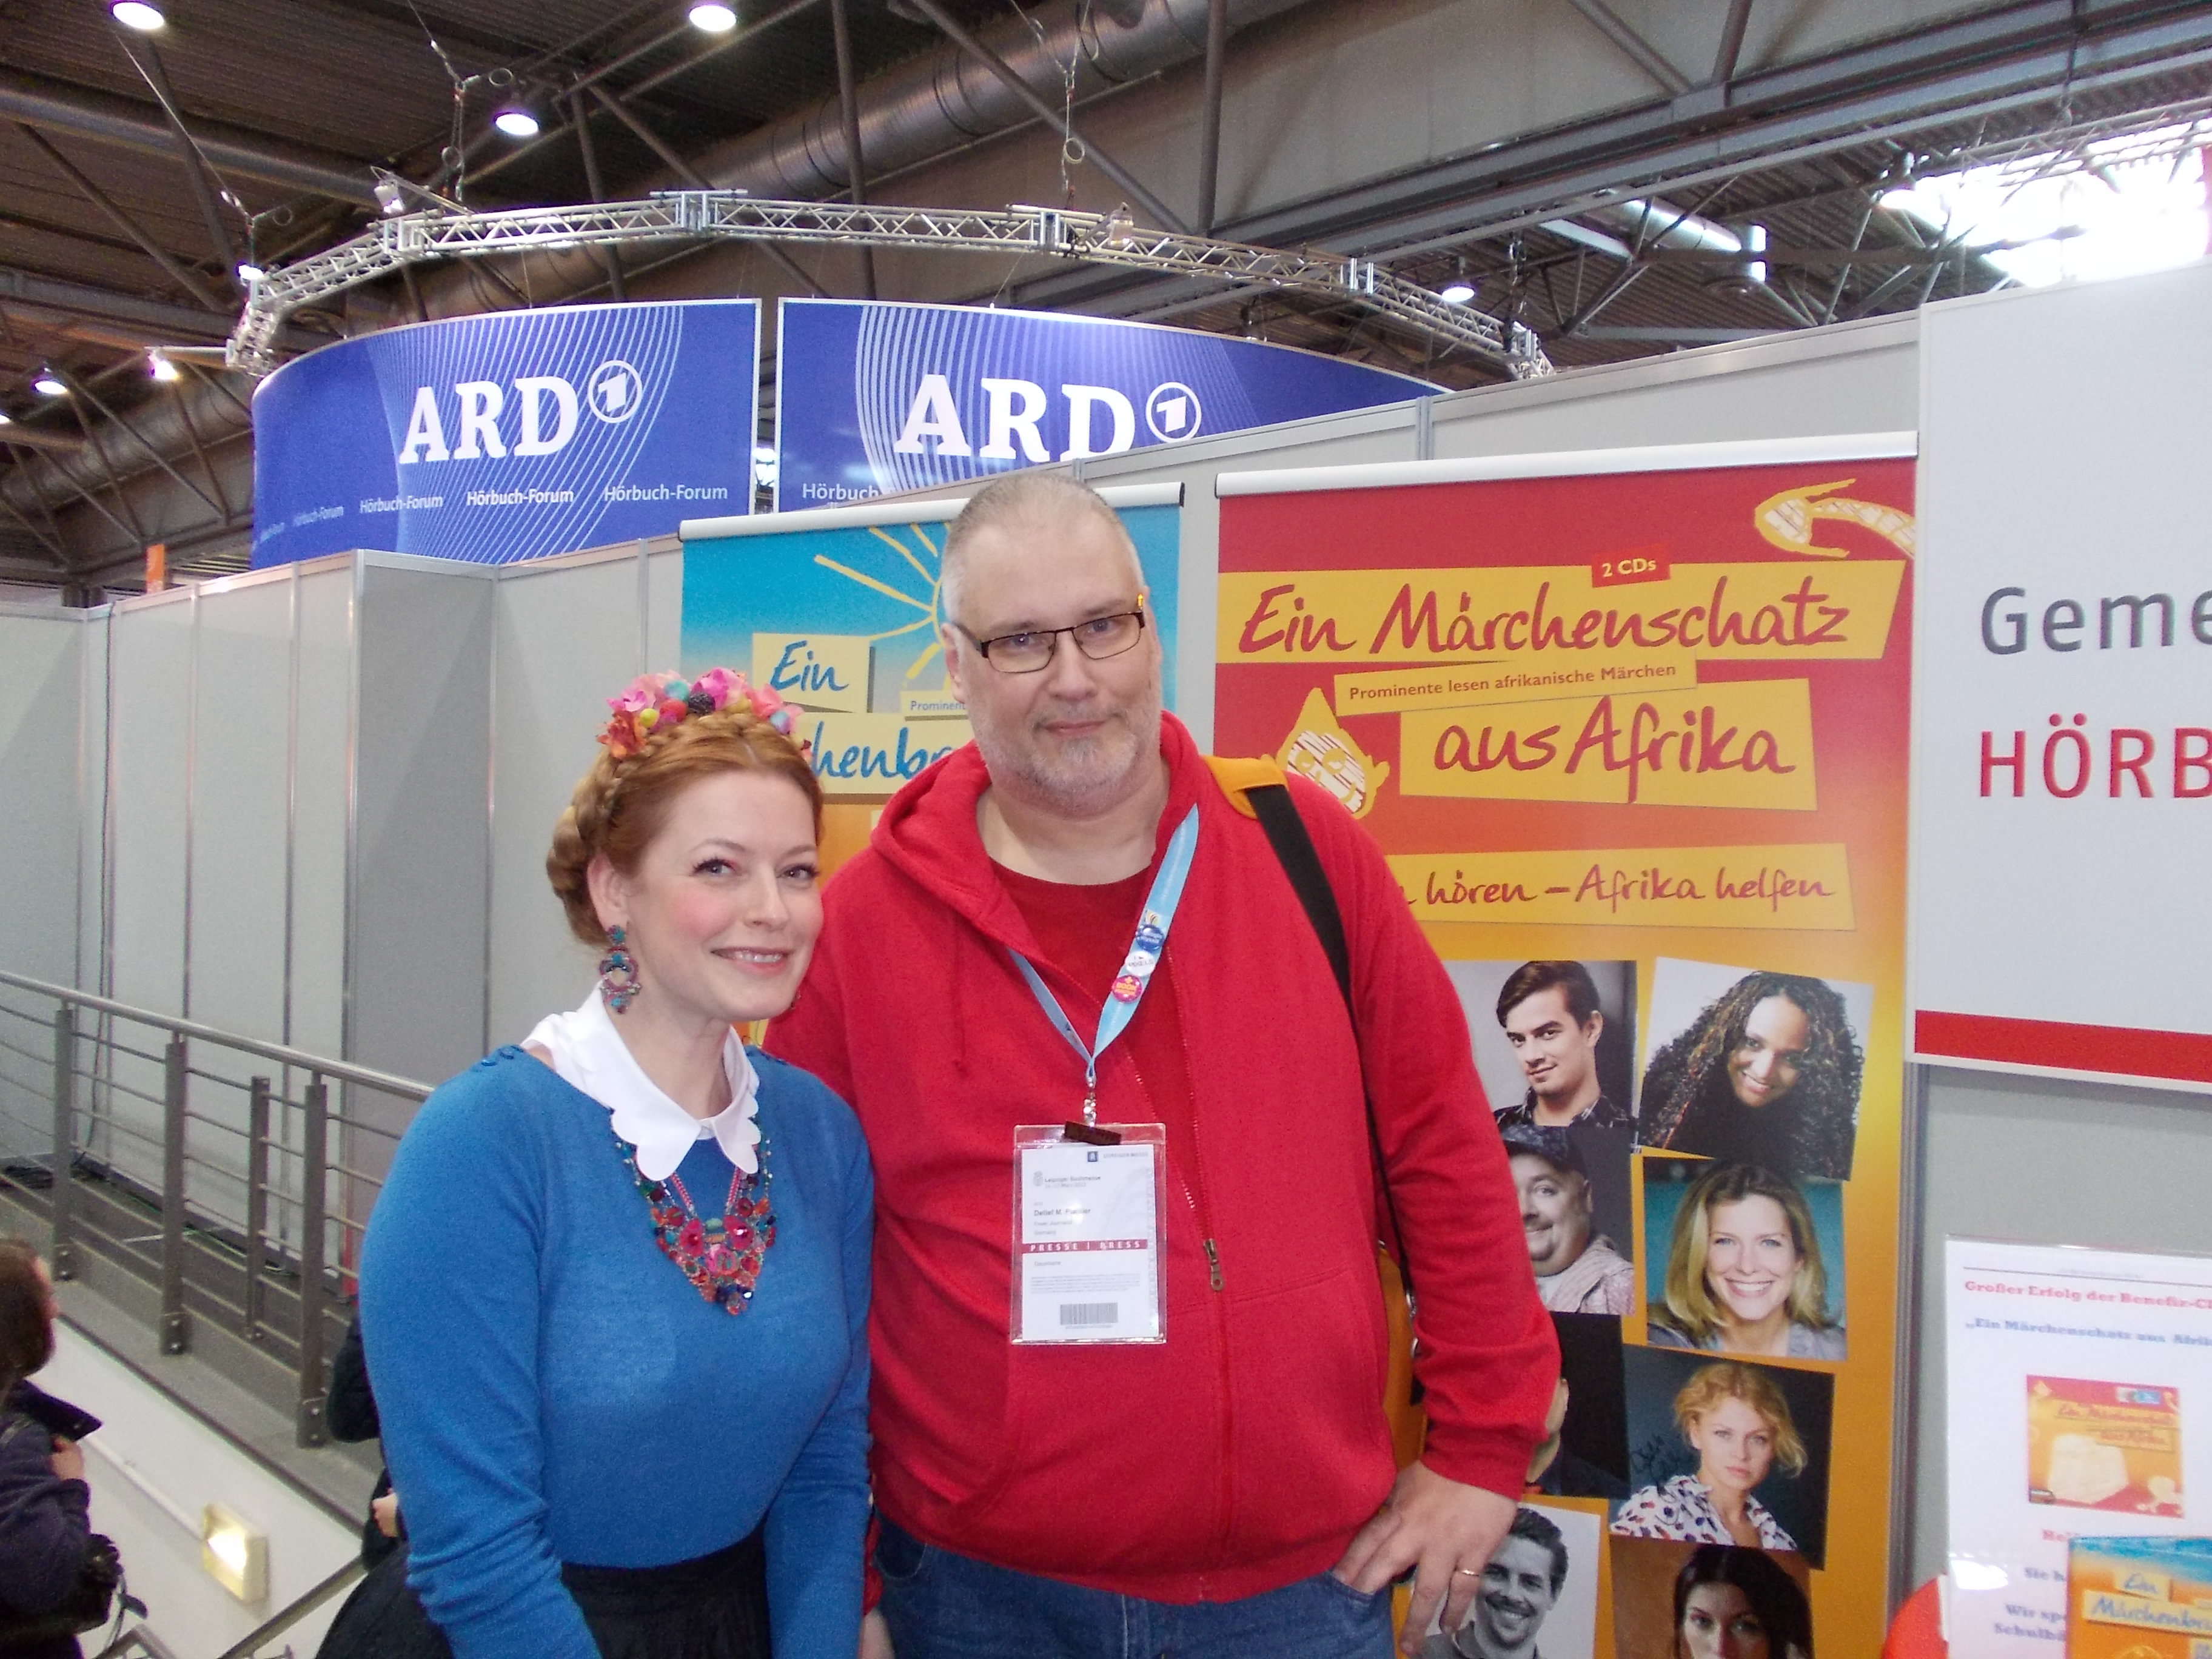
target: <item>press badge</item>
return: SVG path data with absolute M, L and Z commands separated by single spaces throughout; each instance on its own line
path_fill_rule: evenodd
M 1033 964 L 1015 951 L 1012 958 L 1048 1019 L 1083 1064 L 1080 1121 L 1016 1128 L 1010 1335 L 1016 1344 L 1163 1342 L 1165 1128 L 1161 1125 L 1100 1125 L 1097 1122 L 1097 1062 L 1133 1018 L 1162 957 L 1198 841 L 1200 813 L 1194 805 L 1170 839 L 1119 972 L 1110 985 L 1092 1042 L 1085 1042 Z
M 1164 1342 L 1164 1127 L 1160 1125 L 1071 1126 L 1024 1126 L 1015 1130 L 1016 1184 L 1011 1336 L 1015 1344 Z

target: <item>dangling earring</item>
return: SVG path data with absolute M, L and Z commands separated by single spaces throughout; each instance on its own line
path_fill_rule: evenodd
M 625 929 L 617 925 L 609 931 L 609 950 L 599 964 L 600 977 L 598 988 L 609 1011 L 618 1016 L 624 1012 L 641 988 L 635 959 L 626 948 Z

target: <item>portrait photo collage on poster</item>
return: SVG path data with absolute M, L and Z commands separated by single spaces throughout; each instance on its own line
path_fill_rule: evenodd
M 1881 440 L 1779 461 L 1761 449 L 1623 453 L 1611 471 L 1421 481 L 1417 467 L 1334 487 L 1328 472 L 1224 479 L 1216 749 L 1269 755 L 1337 795 L 1376 837 L 1459 994 L 1478 1076 L 1505 1147 L 1537 1291 L 1559 1333 L 1562 1374 L 1521 1512 L 1459 1629 L 1428 1633 L 1428 1659 L 1707 1659 L 1875 1651 L 1885 1624 L 1901 1067 L 1903 872 L 1912 484 L 1910 448 Z

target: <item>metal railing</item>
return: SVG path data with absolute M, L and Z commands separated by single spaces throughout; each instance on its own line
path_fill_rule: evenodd
M 323 1444 L 326 1353 L 350 1316 L 357 1247 L 407 1112 L 432 1085 L 26 976 L 0 971 L 0 986 L 52 1006 L 32 1012 L 0 996 L 0 1193 L 47 1218 L 52 1269 L 58 1279 L 76 1277 L 87 1252 L 151 1289 L 161 1351 L 181 1354 L 191 1346 L 195 1318 L 218 1319 L 293 1371 L 296 1433 L 301 1445 Z M 44 1098 L 52 1109 L 40 1122 L 14 1108 Z M 367 1109 L 381 1103 L 398 1109 L 378 1123 Z

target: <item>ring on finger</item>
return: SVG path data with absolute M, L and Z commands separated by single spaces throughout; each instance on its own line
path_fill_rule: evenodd
M 1462 1575 L 1481 1577 L 1483 1570 L 1479 1568 L 1472 1569 L 1462 1567 L 1455 1567 L 1453 1571 L 1455 1576 Z

